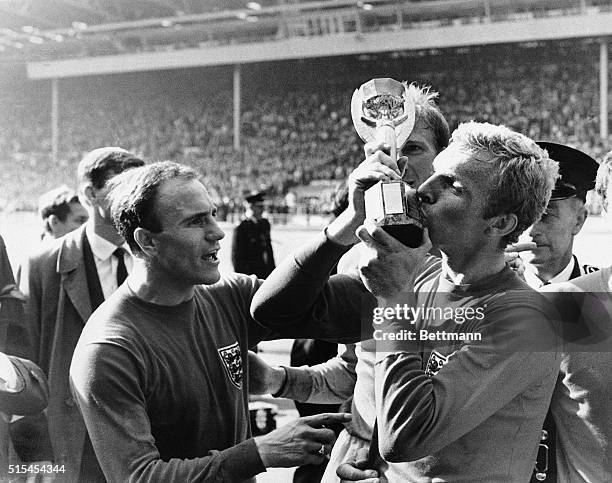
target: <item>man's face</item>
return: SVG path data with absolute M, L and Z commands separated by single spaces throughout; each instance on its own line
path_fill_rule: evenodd
M 434 174 L 417 188 L 422 202 L 421 206 L 432 243 L 447 254 L 471 251 L 483 245 L 486 240 L 485 232 L 489 226 L 484 216 L 488 192 L 487 179 L 491 168 L 482 162 L 475 160 L 456 145 L 451 145 L 436 157 L 433 164 Z
M 253 212 L 253 216 L 257 219 L 259 219 L 262 217 L 264 209 L 264 203 L 262 202 L 258 202 L 254 203 L 250 203 L 248 206 L 251 210 Z
M 428 178 L 432 172 L 432 163 L 437 154 L 433 137 L 432 129 L 419 120 L 415 125 L 413 130 L 407 141 L 401 150 L 401 155 L 408 158 L 406 169 L 404 169 L 404 163 L 400 162 L 400 171 L 404 170 L 403 178 L 407 183 L 416 188 Z
M 87 211 L 80 203 L 75 201 L 69 204 L 70 210 L 64 221 L 57 219 L 56 223 L 52 227 L 52 234 L 54 238 L 58 238 L 74 230 L 79 227 L 87 221 L 89 217 Z
M 539 221 L 530 227 L 522 238 L 526 241 L 532 241 L 538 245 L 533 251 L 526 251 L 521 254 L 521 259 L 554 276 L 564 269 L 571 257 L 573 242 L 573 238 L 581 229 L 585 219 L 584 213 L 584 207 L 581 201 L 574 198 L 550 201 L 545 212 Z
M 112 219 L 110 211 L 110 203 L 107 197 L 110 190 L 107 184 L 101 188 L 97 188 L 91 187 L 92 193 L 93 198 L 89 199 L 89 202 L 94 211 L 99 215 L 99 217 L 110 222 Z
M 165 279 L 170 284 L 178 286 L 190 286 L 200 284 L 212 284 L 218 281 L 220 277 L 218 269 L 219 262 L 217 254 L 220 247 L 219 242 L 225 235 L 216 222 L 216 210 L 204 186 L 197 180 L 173 179 L 162 183 L 159 189 L 156 204 L 156 210 L 163 231 L 152 235 L 155 242 L 156 252 L 152 263 L 166 275 Z

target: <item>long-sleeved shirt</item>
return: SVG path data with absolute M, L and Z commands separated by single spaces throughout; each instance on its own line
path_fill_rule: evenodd
M 549 403 L 559 365 L 554 332 L 542 300 L 508 269 L 478 285 L 456 287 L 442 277 L 439 261 L 431 257 L 417 281 L 417 304 L 433 304 L 443 308 L 483 308 L 484 317 L 459 324 L 457 317 L 446 320 L 439 330 L 482 333 L 482 342 L 429 344 L 416 351 L 404 342 L 386 343 L 383 350 L 369 349 L 376 352 L 375 376 L 370 377 L 372 386 L 362 389 L 376 394 L 375 411 L 378 423 L 378 441 L 384 457 L 379 469 L 392 481 L 419 481 L 424 478 L 446 478 L 455 481 L 527 481 L 533 467 L 541 425 Z M 305 323 L 312 317 L 318 320 L 353 317 L 372 319 L 373 300 L 363 293 L 363 287 L 357 280 L 341 276 L 326 277 L 330 254 L 340 255 L 340 249 L 322 235 L 265 283 L 255 297 L 252 310 L 257 320 L 274 330 L 286 325 Z M 413 325 L 419 329 L 430 329 L 431 318 L 424 318 Z M 293 296 L 297 286 L 301 287 L 299 299 Z M 267 318 L 272 313 L 279 314 L 274 318 Z
M 70 371 L 71 384 L 104 476 L 111 482 L 136 481 L 180 481 L 233 482 L 247 480 L 265 470 L 254 441 L 250 437 L 247 379 L 242 376 L 248 372 L 247 349 L 272 334 L 251 319 L 249 308 L 252 297 L 262 282 L 253 276 L 234 274 L 211 286 L 198 286 L 192 299 L 176 306 L 161 306 L 140 300 L 125 283 L 90 318 L 82 333 L 74 353 Z M 322 322 L 316 327 L 311 327 L 308 332 L 315 337 L 334 339 L 335 334 L 342 334 L 345 340 L 354 341 L 361 332 L 359 324 L 345 325 L 343 332 Z M 286 337 L 286 333 L 282 331 L 277 336 Z
M 86 325 L 74 353 L 70 373 L 72 387 L 101 467 L 107 480 L 111 482 L 138 481 L 204 481 L 233 482 L 246 480 L 265 470 L 254 442 L 250 437 L 247 382 L 243 365 L 248 363 L 247 348 L 258 342 L 267 332 L 250 319 L 248 312 L 249 303 L 260 282 L 254 277 L 236 275 L 209 287 L 198 287 L 193 298 L 176 306 L 162 306 L 142 301 L 125 284 L 94 313 Z

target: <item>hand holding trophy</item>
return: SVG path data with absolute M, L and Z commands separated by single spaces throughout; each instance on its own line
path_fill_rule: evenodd
M 351 107 L 352 118 L 356 131 L 364 142 L 383 142 L 390 146 L 390 157 L 397 163 L 397 153 L 408 139 L 414 127 L 415 119 L 415 104 L 407 94 L 407 85 L 389 78 L 381 78 L 368 81 L 355 91 L 352 98 Z M 365 201 L 366 217 L 373 220 L 388 233 L 406 245 L 414 248 L 420 246 L 422 242 L 423 227 L 415 190 L 403 181 L 380 181 L 365 192 Z

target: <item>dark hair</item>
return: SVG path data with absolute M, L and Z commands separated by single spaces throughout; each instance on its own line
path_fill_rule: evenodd
M 79 203 L 78 195 L 75 191 L 70 189 L 66 186 L 62 186 L 47 192 L 40 196 L 38 203 L 38 211 L 39 215 L 44 222 L 44 230 L 49 233 L 51 232 L 48 220 L 54 214 L 62 223 L 66 220 L 71 211 L 70 203 Z
M 141 253 L 140 247 L 134 239 L 134 232 L 139 226 L 155 233 L 161 232 L 162 228 L 155 205 L 159 188 L 163 182 L 174 179 L 180 179 L 189 180 L 198 178 L 196 172 L 187 166 L 172 162 L 165 161 L 135 168 L 120 174 L 112 179 L 109 183 L 110 189 L 108 197 L 113 221 L 118 231 L 126 241 L 134 254 Z
M 145 165 L 144 161 L 132 153 L 124 149 L 117 147 L 103 147 L 91 151 L 85 155 L 79 163 L 77 170 L 78 177 L 80 184 L 91 183 L 95 189 L 99 189 L 103 188 L 107 181 L 114 176 L 128 169 Z

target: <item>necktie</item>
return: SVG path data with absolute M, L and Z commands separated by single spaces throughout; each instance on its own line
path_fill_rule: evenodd
M 124 260 L 124 248 L 118 247 L 112 254 L 116 257 L 118 262 L 117 266 L 116 277 L 118 287 L 124 282 L 127 277 L 127 271 L 126 266 Z

